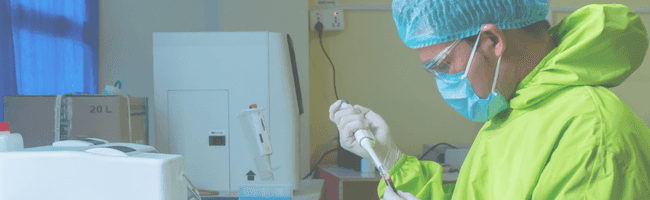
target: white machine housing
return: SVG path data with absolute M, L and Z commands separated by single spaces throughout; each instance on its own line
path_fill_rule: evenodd
M 455 149 L 449 148 L 451 149 L 446 149 L 444 158 L 445 164 L 449 164 L 450 165 L 450 169 L 455 170 L 460 170 L 464 161 L 468 154 L 470 149 L 468 148 L 463 148 Z
M 290 37 L 286 34 L 266 32 L 185 32 L 183 33 L 153 33 L 155 129 L 157 149 L 164 153 L 180 154 L 186 157 L 188 176 L 197 188 L 202 189 L 222 191 L 236 191 L 242 183 L 252 183 L 261 179 L 255 177 L 256 169 L 254 160 L 237 115 L 252 104 L 265 109 L 262 115 L 266 117 L 273 154 L 270 155 L 275 182 L 290 184 L 297 190 L 299 185 L 298 157 L 299 153 L 299 115 L 302 111 L 299 85 Z
M 65 199 L 69 200 L 94 199 L 103 200 L 126 199 L 161 200 L 167 200 L 188 199 L 188 183 L 183 176 L 185 172 L 185 162 L 182 156 L 176 155 L 142 152 L 149 151 L 154 148 L 145 145 L 118 143 L 109 143 L 98 145 L 88 145 L 45 146 L 25 149 L 18 151 L 0 153 L 0 200 Z

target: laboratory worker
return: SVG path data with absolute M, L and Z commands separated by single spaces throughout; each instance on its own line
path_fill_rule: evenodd
M 379 197 L 392 200 L 399 199 L 511 200 L 530 199 L 650 199 L 650 129 L 609 89 L 619 85 L 640 66 L 648 48 L 648 35 L 639 16 L 627 7 L 619 4 L 589 5 L 578 9 L 552 28 L 545 18 L 548 12 L 547 0 L 393 0 L 392 12 L 399 36 L 408 47 L 417 50 L 425 70 L 432 75 L 436 83 L 430 90 L 438 92 L 449 105 L 469 120 L 485 123 L 471 147 L 462 167 L 453 192 L 444 191 L 441 181 L 442 167 L 435 162 L 418 160 L 415 156 L 403 154 L 390 135 L 423 134 L 419 133 L 393 132 L 379 114 L 363 106 L 341 107 L 341 100 L 330 106 L 330 119 L 338 126 L 342 147 L 362 157 L 369 158 L 368 152 L 360 147 L 353 134 L 356 130 L 366 129 L 375 134 L 373 149 L 388 172 L 398 192 L 394 192 L 381 181 L 377 189 Z M 636 101 L 650 102 L 649 98 Z

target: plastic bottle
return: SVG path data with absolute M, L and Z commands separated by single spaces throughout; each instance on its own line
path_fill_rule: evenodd
M 17 151 L 22 150 L 24 147 L 23 139 L 21 135 L 18 133 L 10 133 L 9 124 L 8 122 L 0 122 L 0 152 Z

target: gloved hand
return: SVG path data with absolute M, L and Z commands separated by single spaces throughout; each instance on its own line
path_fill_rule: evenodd
M 386 188 L 384 191 L 384 198 L 381 199 L 384 200 L 419 200 L 419 199 L 410 193 L 404 192 L 398 190 L 397 194 L 390 188 Z
M 394 143 L 389 135 L 389 129 L 383 118 L 371 110 L 367 108 L 357 105 L 343 109 L 340 108 L 342 104 L 341 100 L 338 100 L 330 106 L 330 120 L 336 124 L 339 130 L 340 136 L 341 146 L 345 149 L 359 156 L 372 161 L 372 159 L 369 154 L 364 148 L 359 145 L 359 141 L 356 140 L 353 133 L 360 129 L 369 129 L 374 135 L 374 142 L 373 149 L 382 163 L 381 163 L 386 170 L 390 170 L 400 158 L 402 153 L 398 146 Z

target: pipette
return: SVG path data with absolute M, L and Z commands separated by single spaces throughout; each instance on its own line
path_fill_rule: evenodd
M 376 166 L 385 182 L 388 187 L 392 188 L 394 192 L 397 192 L 396 188 L 395 188 L 388 172 L 383 166 L 372 147 L 374 144 L 374 137 L 371 137 L 372 132 L 371 134 L 370 130 L 362 129 L 358 129 L 354 134 L 355 139 L 357 140 L 362 148 L 366 149 Z M 345 109 L 351 106 L 346 99 L 341 99 L 342 103 L 341 105 L 341 109 Z

